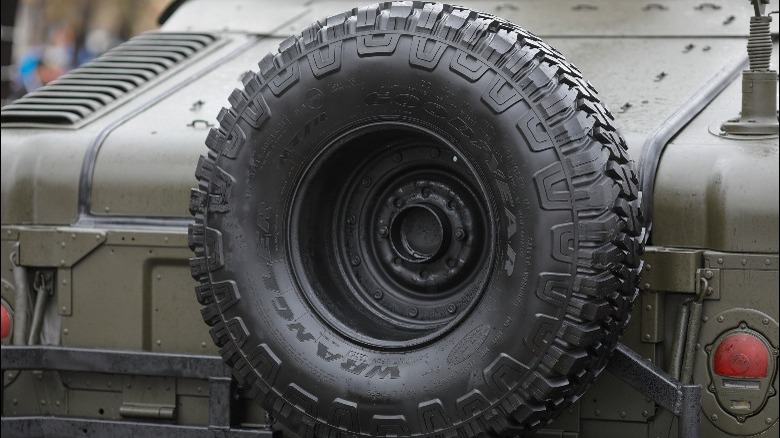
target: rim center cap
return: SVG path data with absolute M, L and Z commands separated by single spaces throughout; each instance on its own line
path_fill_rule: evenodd
M 446 246 L 446 238 L 449 234 L 449 223 L 445 216 L 434 206 L 423 204 L 416 204 L 405 207 L 392 219 L 390 230 L 392 246 L 397 255 L 407 261 L 415 263 L 424 263 L 430 261 L 440 254 Z

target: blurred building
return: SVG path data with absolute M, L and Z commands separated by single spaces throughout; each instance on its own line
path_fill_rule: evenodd
M 2 16 L 2 104 L 14 99 L 47 83 L 73 67 L 85 63 L 129 38 L 140 33 L 157 28 L 157 17 L 171 0 L 0 0 L 0 12 Z

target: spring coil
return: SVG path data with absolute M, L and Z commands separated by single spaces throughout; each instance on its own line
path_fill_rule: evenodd
M 750 33 L 747 46 L 750 70 L 769 70 L 772 47 L 772 42 L 770 32 L 770 27 L 771 17 L 767 16 L 752 16 L 750 20 Z

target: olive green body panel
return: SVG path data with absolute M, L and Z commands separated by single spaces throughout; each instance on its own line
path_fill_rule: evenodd
M 736 115 L 734 102 L 739 102 L 741 91 L 741 81 L 735 81 L 678 135 L 666 148 L 660 163 L 656 180 L 654 204 L 655 208 L 653 242 L 657 245 L 709 249 L 731 252 L 756 252 L 777 253 L 779 246 L 780 212 L 778 196 L 779 191 L 780 157 L 777 137 L 759 140 L 734 140 L 716 136 L 720 124 Z M 772 66 L 777 64 L 778 44 L 774 43 Z
M 165 32 L 211 32 L 217 40 L 197 54 L 71 129 L 2 127 L 0 195 L 2 226 L 0 261 L 3 299 L 14 308 L 16 290 L 10 253 L 17 252 L 30 280 L 40 272 L 52 273 L 54 293 L 44 329 L 48 342 L 69 346 L 217 355 L 193 293 L 187 244 L 188 202 L 199 154 L 205 153 L 204 138 L 245 71 L 257 69 L 257 61 L 280 44 L 286 36 L 327 15 L 356 6 L 355 2 L 287 2 L 283 5 L 262 2 L 190 0 L 162 27 Z M 738 74 L 729 79 L 731 85 L 669 142 L 659 164 L 655 187 L 652 239 L 644 258 L 646 265 L 642 290 L 622 342 L 649 360 L 668 371 L 678 306 L 703 294 L 699 347 L 694 351 L 693 382 L 703 385 L 702 437 L 777 436 L 777 374 L 768 382 L 774 392 L 764 411 L 741 422 L 726 412 L 717 397 L 707 349 L 727 330 L 738 330 L 742 322 L 778 347 L 778 139 L 736 141 L 711 134 L 711 127 L 738 115 L 741 84 Z M 628 142 L 631 156 L 637 161 L 648 137 L 713 79 L 746 60 L 747 19 L 753 12 L 748 1 L 701 7 L 699 1 L 634 2 L 605 0 L 587 2 L 593 9 L 576 0 L 516 2 L 472 1 L 464 5 L 497 14 L 538 34 L 567 57 L 599 91 Z M 176 407 L 170 419 L 183 424 L 208 423 L 208 381 L 66 372 L 23 372 L 4 375 L 3 415 L 55 415 L 157 421 L 150 416 L 132 417 L 132 407 L 144 402 L 166 409 Z M 536 436 L 590 438 L 676 436 L 675 420 L 669 413 L 606 371 L 577 403 Z M 264 424 L 263 411 L 252 401 L 242 402 L 239 423 Z M 773 65 L 777 66 L 778 43 L 773 44 Z
M 11 131 L 3 129 L 0 138 L 2 144 L 0 164 L 2 179 L 0 186 L 0 199 L 3 207 L 0 213 L 3 224 L 43 224 L 48 225 L 73 223 L 77 219 L 78 185 L 84 155 L 89 145 L 83 136 L 57 130 L 15 130 Z

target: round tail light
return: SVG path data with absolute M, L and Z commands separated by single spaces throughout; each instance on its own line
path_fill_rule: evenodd
M 714 372 L 720 376 L 752 378 L 766 377 L 768 368 L 769 352 L 763 342 L 751 334 L 743 333 L 734 333 L 723 339 L 716 349 L 714 356 Z

